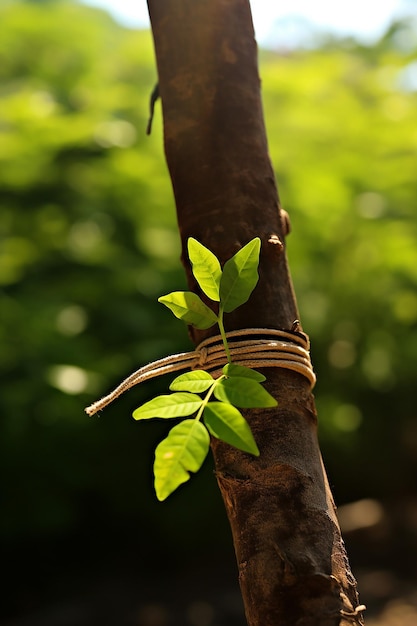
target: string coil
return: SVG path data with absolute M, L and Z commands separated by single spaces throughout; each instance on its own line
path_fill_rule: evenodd
M 309 351 L 310 346 L 308 336 L 299 331 L 258 328 L 252 328 L 232 331 L 226 333 L 230 353 L 233 363 L 253 368 L 278 367 L 294 371 L 304 376 L 309 381 L 311 389 L 315 386 L 316 379 L 311 363 Z M 215 377 L 219 375 L 227 360 L 221 336 L 217 335 L 206 339 L 199 344 L 194 351 L 179 353 L 160 359 L 142 367 L 133 373 L 110 393 L 85 409 L 86 413 L 91 416 L 107 406 L 127 390 L 136 385 L 158 376 L 187 369 L 203 369 Z

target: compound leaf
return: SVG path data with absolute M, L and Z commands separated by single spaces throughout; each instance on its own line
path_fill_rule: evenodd
M 188 240 L 188 252 L 192 267 L 192 271 L 198 283 L 202 290 L 212 301 L 220 301 L 220 281 L 222 273 L 220 263 L 216 256 L 207 248 L 191 236 Z
M 258 281 L 258 269 L 261 241 L 257 236 L 247 244 L 230 259 L 224 265 L 220 283 L 220 299 L 224 312 L 230 312 L 246 302 L 249 298 Z
M 198 295 L 191 292 L 178 291 L 159 297 L 158 301 L 168 307 L 174 314 L 177 318 L 181 319 L 188 324 L 192 325 L 199 329 L 207 329 L 214 325 L 218 319 L 215 313 L 202 301 Z
M 254 380 L 258 382 L 262 382 L 266 380 L 265 376 L 259 372 L 250 368 L 232 363 L 229 363 L 223 367 L 223 373 L 229 377 L 246 378 Z
M 157 447 L 155 453 L 154 471 L 155 479 L 155 489 L 157 497 L 160 501 L 164 500 L 180 485 L 189 480 L 190 476 L 189 472 L 197 472 L 206 458 L 209 448 L 209 435 L 207 430 L 200 421 L 187 419 L 172 428 L 167 437 Z
M 214 394 L 217 399 L 221 401 L 226 402 L 241 408 L 262 408 L 277 406 L 277 401 L 267 392 L 265 388 L 256 381 L 248 378 L 243 378 L 231 377 L 220 381 L 214 388 Z
M 160 395 L 147 402 L 133 412 L 133 416 L 135 420 L 158 418 L 171 418 L 187 416 L 196 412 L 200 407 L 203 401 L 197 394 L 180 392 L 168 395 Z
M 182 374 L 173 380 L 169 388 L 174 391 L 187 391 L 195 393 L 200 393 L 205 391 L 211 387 L 214 381 L 213 377 L 207 372 L 203 370 L 196 370 Z
M 209 402 L 204 410 L 204 421 L 210 433 L 217 438 L 239 449 L 253 454 L 258 456 L 260 453 L 251 431 L 249 425 L 238 409 L 230 404 L 222 402 Z

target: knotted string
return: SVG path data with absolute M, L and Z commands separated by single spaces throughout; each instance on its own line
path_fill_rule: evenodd
M 231 358 L 234 364 L 253 368 L 272 367 L 278 367 L 295 371 L 307 378 L 312 389 L 315 384 L 316 378 L 312 368 L 309 351 L 309 337 L 302 332 L 261 328 L 252 328 L 226 332 Z M 194 351 L 186 352 L 173 355 L 160 359 L 142 367 L 132 374 L 110 393 L 85 409 L 87 414 L 91 416 L 107 406 L 127 390 L 136 385 L 152 378 L 186 369 L 203 369 L 211 373 L 213 377 L 220 375 L 222 368 L 227 360 L 221 336 L 217 335 L 206 339 L 199 344 Z

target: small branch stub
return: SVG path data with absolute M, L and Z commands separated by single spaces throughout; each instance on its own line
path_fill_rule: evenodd
M 280 239 L 277 234 L 271 234 L 268 240 L 268 244 L 271 244 L 272 246 L 276 246 L 277 251 L 280 252 L 284 249 L 284 245 Z

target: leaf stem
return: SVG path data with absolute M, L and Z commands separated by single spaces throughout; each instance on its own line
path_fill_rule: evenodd
M 226 376 L 225 375 L 221 375 L 218 379 L 214 380 L 212 384 L 202 402 L 202 404 L 198 410 L 197 414 L 196 415 L 195 420 L 198 421 L 201 419 L 202 414 L 208 403 L 210 398 L 212 395 L 217 384 L 222 380 L 226 378 Z
M 233 363 L 232 362 L 231 356 L 227 340 L 224 326 L 223 321 L 224 311 L 222 305 L 220 305 L 218 319 L 218 324 L 223 343 L 227 358 L 229 364 Z

